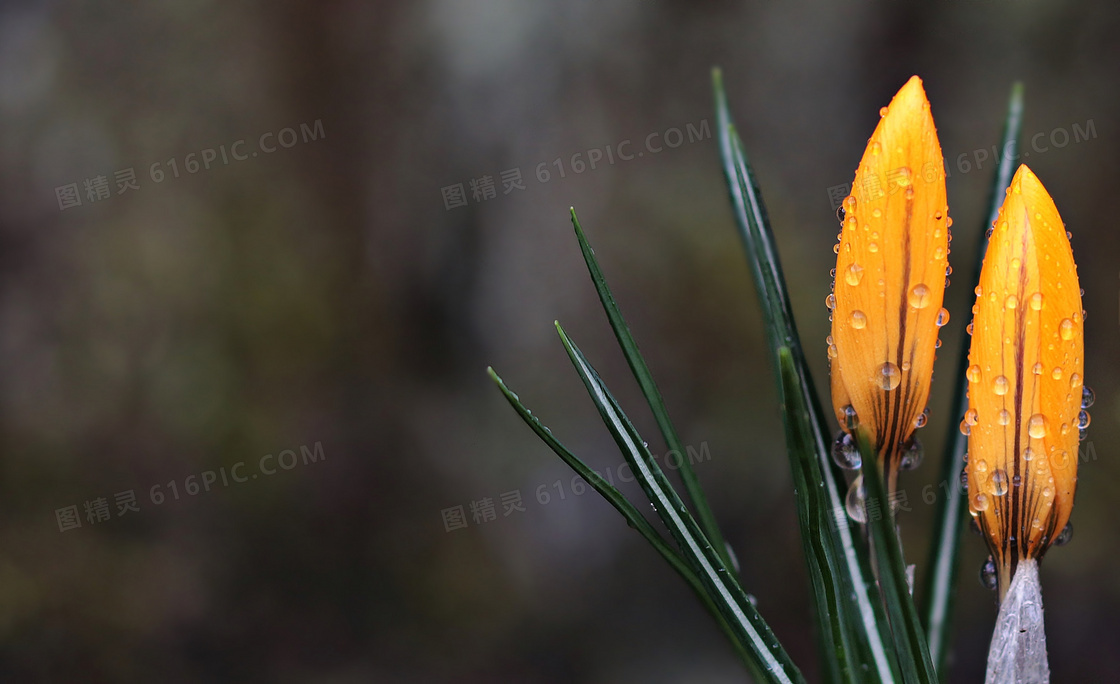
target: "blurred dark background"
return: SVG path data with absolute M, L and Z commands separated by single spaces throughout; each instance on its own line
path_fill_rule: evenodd
M 821 387 L 827 387 L 825 305 L 837 226 L 830 189 L 850 181 L 880 109 L 912 73 L 923 77 L 949 167 L 955 274 L 922 467 L 902 480 L 913 511 L 902 515 L 906 550 L 921 572 L 939 473 L 954 366 L 971 299 L 968 283 L 1010 84 L 1025 81 L 1024 148 L 1071 230 L 1088 313 L 1086 379 L 1098 394 L 1081 474 L 1073 543 L 1048 555 L 1043 574 L 1054 681 L 1120 682 L 1116 505 L 1120 499 L 1116 189 L 1120 183 L 1120 13 L 1112 1 L 964 0 L 948 3 L 516 2 L 54 2 L 0 5 L 0 680 L 18 682 L 733 682 L 747 678 L 730 647 L 682 582 L 603 500 L 572 485 L 571 473 L 518 419 L 485 374 L 491 364 L 565 443 L 598 469 L 622 462 L 557 340 L 551 321 L 559 319 L 597 365 L 659 454 L 664 452 L 587 279 L 566 211 L 575 205 L 685 440 L 703 459 L 696 466 L 760 609 L 812 682 L 816 677 L 807 587 L 774 389 L 752 285 L 728 204 L 714 139 L 709 68 L 722 65 L 733 109 L 773 218 L 800 327 Z M 996 600 L 976 579 L 986 550 L 965 533 L 952 682 L 981 682 Z

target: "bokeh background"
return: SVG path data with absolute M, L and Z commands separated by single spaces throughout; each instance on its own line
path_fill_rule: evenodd
M 803 338 L 824 387 L 827 291 L 837 225 L 828 189 L 850 181 L 880 108 L 912 73 L 923 76 L 947 160 L 956 267 L 922 467 L 903 480 L 913 510 L 902 518 L 907 555 L 922 568 L 939 469 L 956 355 L 971 303 L 967 285 L 1010 84 L 1026 83 L 1025 149 L 1071 230 L 1088 313 L 1086 377 L 1098 396 L 1089 435 L 1093 458 L 1082 465 L 1073 543 L 1048 555 L 1043 576 L 1055 682 L 1120 682 L 1116 507 L 1120 499 L 1116 189 L 1120 184 L 1120 15 L 1111 1 L 969 0 L 947 3 L 844 2 L 390 1 L 122 3 L 58 0 L 0 5 L 0 680 L 16 682 L 733 682 L 747 677 L 728 644 L 682 583 L 603 500 L 573 491 L 570 472 L 517 419 L 484 372 L 491 363 L 565 443 L 599 469 L 622 463 L 551 327 L 558 318 L 593 360 L 659 453 L 664 451 L 602 315 L 573 237 L 566 210 L 575 205 L 687 444 L 710 456 L 696 465 L 760 609 L 812 682 L 816 677 L 807 587 L 775 395 L 752 285 L 729 209 L 713 137 L 686 133 L 713 129 L 709 68 L 722 65 L 734 111 L 771 212 Z M 965 534 L 951 682 L 980 682 L 996 601 L 976 579 L 985 554 L 980 538 Z M 627 141 L 644 155 L 577 171 L 571 157 Z M 502 493 L 520 491 L 523 510 L 503 511 Z M 466 526 L 450 530 L 444 511 L 462 506 Z M 519 169 L 523 188 L 505 188 L 501 172 Z M 121 512 L 117 494 L 133 491 L 138 509 Z

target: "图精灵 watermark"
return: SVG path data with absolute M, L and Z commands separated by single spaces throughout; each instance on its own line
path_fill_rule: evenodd
M 711 139 L 711 132 L 708 120 L 704 119 L 697 124 L 687 123 L 682 127 L 672 127 L 648 134 L 637 143 L 629 139 L 613 144 L 588 149 L 569 156 L 559 156 L 552 160 L 537 163 L 528 174 L 540 184 L 592 171 L 602 167 L 660 153 L 668 149 L 676 149 L 683 145 Z M 526 191 L 526 180 L 520 166 L 499 172 L 497 182 L 492 174 L 486 174 L 469 180 L 466 186 L 462 183 L 445 186 L 440 191 L 446 211 L 468 206 L 472 197 L 476 204 L 498 197 L 498 181 L 503 196 L 518 191 Z
M 55 188 L 55 194 L 60 212 L 86 204 L 101 203 L 131 191 L 138 191 L 142 185 L 157 185 L 188 175 L 192 175 L 234 162 L 239 162 L 291 148 L 299 144 L 307 144 L 325 138 L 325 130 L 321 119 L 316 119 L 312 124 L 302 123 L 297 127 L 288 127 L 264 133 L 251 142 L 241 139 L 229 145 L 224 144 L 149 164 L 138 172 L 135 167 L 116 170 L 110 175 L 99 175 Z
M 145 507 L 158 506 L 171 501 L 208 494 L 217 489 L 235 487 L 258 479 L 325 461 L 326 457 L 324 447 L 319 440 L 311 447 L 300 445 L 298 454 L 293 448 L 262 456 L 251 465 L 242 460 L 229 468 L 223 467 L 152 485 L 138 494 L 134 488 L 112 494 L 112 504 L 106 496 L 96 496 L 83 502 L 81 506 L 74 504 L 56 509 L 53 514 L 60 533 L 83 527 L 83 519 L 88 526 L 105 524 L 116 518 L 141 512 L 141 501 Z
M 469 502 L 465 508 L 462 504 L 442 509 L 441 516 L 446 532 L 467 528 L 471 519 L 478 526 L 498 519 L 497 504 L 493 497 L 487 496 Z M 538 485 L 530 495 L 542 507 L 553 501 L 565 500 L 570 496 L 582 496 L 590 487 L 578 473 L 569 479 L 560 479 Z M 690 465 L 711 460 L 712 456 L 708 444 L 705 440 L 697 449 L 687 445 L 684 454 L 673 449 L 663 455 L 653 455 L 654 461 L 663 461 L 663 469 L 678 470 L 687 458 Z M 526 501 L 521 489 L 517 489 L 499 493 L 502 517 L 508 517 L 515 513 L 526 512 Z M 595 471 L 600 478 L 612 486 L 635 481 L 635 476 L 628 462 L 618 466 L 606 468 L 603 472 Z

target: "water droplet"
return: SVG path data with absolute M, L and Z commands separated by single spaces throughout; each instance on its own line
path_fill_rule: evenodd
M 982 492 L 977 492 L 970 497 L 970 508 L 977 513 L 987 510 L 990 504 L 989 497 Z
M 844 277 L 845 281 L 848 285 L 855 286 L 859 284 L 863 275 L 863 267 L 854 262 L 846 269 Z
M 1005 300 L 1005 307 L 1010 310 L 1016 309 L 1018 305 L 1018 298 L 1014 295 L 1008 295 Z
M 888 107 L 883 106 L 879 111 L 881 118 L 886 116 L 887 115 L 889 111 Z M 879 144 L 877 143 L 873 143 L 873 145 L 877 146 Z
M 1054 494 L 1054 489 L 1050 486 L 1045 486 L 1042 490 L 1042 495 L 1046 498 L 1051 498 Z
M 901 187 L 906 187 L 911 185 L 911 170 L 907 167 L 900 167 L 895 170 L 896 178 L 896 183 Z
M 920 441 L 916 438 L 912 438 L 905 448 L 900 457 L 899 466 L 900 470 L 908 471 L 917 468 L 922 462 L 924 451 Z
M 1028 425 L 1028 433 L 1032 438 L 1041 439 L 1048 433 L 1046 417 L 1041 414 L 1035 414 L 1030 417 Z
M 1095 403 L 1095 394 L 1091 388 L 1084 386 L 1082 389 L 1082 395 L 1081 408 L 1086 409 L 1090 408 Z
M 935 322 L 938 327 L 942 327 L 948 323 L 949 319 L 949 313 L 947 309 L 941 308 L 939 312 Z
M 939 210 L 934 213 L 934 219 L 936 220 L 940 220 L 944 217 L 943 216 L 942 212 Z
M 1007 394 L 1009 390 L 1009 381 L 1005 376 L 999 375 L 994 378 L 992 382 L 992 388 L 994 393 L 998 396 L 1002 396 Z
M 832 445 L 831 454 L 834 461 L 839 467 L 848 470 L 857 470 L 861 467 L 862 461 L 860 453 L 853 437 L 847 432 L 841 431 L 837 436 Z
M 834 294 L 830 294 L 826 297 L 826 301 L 825 301 L 827 309 L 831 311 L 835 308 L 836 304 L 836 300 Z
M 1089 426 L 1091 419 L 1089 412 L 1085 410 L 1081 410 L 1078 415 L 1078 430 L 1085 430 Z
M 1009 479 L 1007 474 L 1003 469 L 998 469 L 993 472 L 991 479 L 993 490 L 993 494 L 997 496 L 1004 496 L 1007 492 Z
M 867 324 L 867 317 L 861 310 L 854 310 L 851 315 L 851 327 L 858 330 L 865 328 Z
M 962 490 L 967 491 L 968 487 L 968 477 L 967 468 L 961 470 L 960 477 L 960 482 Z
M 1025 462 L 1029 462 L 1033 460 L 1034 456 L 1034 449 L 1028 446 L 1024 449 L 1022 453 L 1022 457 Z
M 840 246 L 838 242 L 837 244 L 835 244 L 833 249 L 834 253 L 834 254 L 838 254 Z
M 974 326 L 973 322 L 970 322 L 966 327 L 966 331 L 969 336 L 973 335 L 974 330 Z
M 1062 371 L 1061 367 L 1056 366 L 1051 373 L 1051 377 L 1055 380 L 1060 380 L 1062 376 Z
M 975 383 L 980 381 L 981 377 L 981 370 L 980 366 L 974 364 L 967 369 L 966 376 L 969 382 Z
M 839 223 L 843 224 L 845 220 L 846 213 L 844 208 L 841 204 L 841 206 L 837 208 L 836 215 Z
M 978 410 L 974 408 L 969 408 L 966 412 L 964 416 L 964 421 L 970 426 L 976 425 L 978 421 Z
M 855 211 L 857 205 L 857 201 L 854 195 L 849 195 L 844 199 L 842 203 L 842 207 L 846 213 L 850 214 Z
M 881 389 L 889 391 L 895 389 L 901 383 L 901 373 L 898 367 L 892 363 L 886 362 L 877 368 L 874 375 L 876 382 Z
M 1008 425 L 1011 421 L 1011 413 L 1006 409 L 1001 409 L 997 415 L 997 421 L 999 425 L 1004 426 Z
M 835 359 L 838 355 L 838 350 L 835 344 L 829 344 L 827 348 L 827 352 L 830 359 Z
M 1059 334 L 1063 340 L 1071 340 L 1075 334 L 1075 325 L 1072 320 L 1067 318 L 1062 320 L 1059 326 Z
M 986 588 L 993 591 L 998 588 L 998 578 L 997 569 L 993 557 L 990 555 L 981 568 L 980 573 L 980 583 Z
M 870 253 L 877 253 L 879 248 L 878 247 L 877 243 L 873 242 L 872 242 L 868 244 L 867 248 Z
M 969 436 L 971 432 L 971 427 L 966 421 L 962 420 L 959 426 L 960 431 L 964 436 Z
M 859 420 L 856 411 L 852 405 L 848 405 L 843 408 L 844 419 L 843 420 L 845 428 L 849 431 L 853 431 L 859 426 Z
M 1030 296 L 1029 301 L 1029 305 L 1032 310 L 1036 311 L 1040 311 L 1043 307 L 1044 298 L 1042 292 L 1036 292 Z
M 981 285 L 977 285 L 974 290 L 975 295 L 978 297 L 982 296 L 982 292 L 983 292 Z
M 1041 375 L 1044 369 L 1040 362 L 1036 362 L 1032 367 L 1032 373 L 1035 375 Z
M 935 340 L 935 349 L 940 349 L 942 345 L 942 340 L 939 338 Z
M 1072 540 L 1073 534 L 1073 529 L 1071 521 L 1067 523 L 1057 537 L 1054 539 L 1053 544 L 1056 546 L 1063 546 L 1067 544 Z
M 975 469 L 978 473 L 983 474 L 987 472 L 988 468 L 987 462 L 982 459 L 978 459 L 975 465 Z
M 1081 375 L 1077 373 L 1073 373 L 1070 377 L 1070 385 L 1072 389 L 1082 386 L 1082 379 Z
M 923 410 L 922 414 L 919 414 L 915 420 L 915 428 L 922 428 L 927 424 L 930 411 L 928 407 Z
M 917 309 L 924 309 L 930 304 L 930 289 L 924 284 L 919 283 L 912 288 L 909 294 L 908 300 L 910 305 Z
M 854 521 L 864 524 L 867 520 L 865 505 L 865 493 L 861 475 L 852 482 L 845 499 L 845 507 L 848 514 Z

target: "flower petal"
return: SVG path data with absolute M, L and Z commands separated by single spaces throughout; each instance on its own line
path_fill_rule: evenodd
M 1005 592 L 1019 560 L 1040 557 L 1067 524 L 1072 509 L 1078 456 L 1078 416 L 1081 406 L 1083 378 L 1083 316 L 1079 282 L 1067 233 L 1051 197 L 1032 171 L 1020 165 L 993 228 L 982 268 L 970 348 L 969 389 L 969 460 L 967 465 L 970 512 L 977 517 L 999 570 L 1001 592 Z
M 946 279 L 950 219 L 947 210 L 943 159 L 930 108 L 919 77 L 914 76 L 895 95 L 871 137 L 854 179 L 853 194 L 844 201 L 845 212 L 838 250 L 831 331 L 836 354 L 831 360 L 832 394 L 838 418 L 843 426 L 846 405 L 854 408 L 860 427 L 868 431 L 886 467 L 889 491 L 893 491 L 898 460 L 928 399 L 939 322 L 943 323 L 942 302 Z

